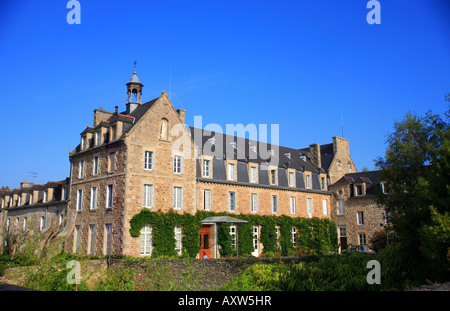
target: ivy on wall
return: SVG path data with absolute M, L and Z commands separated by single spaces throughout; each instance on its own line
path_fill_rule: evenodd
M 248 223 L 238 225 L 238 247 L 240 256 L 250 256 L 253 251 L 253 226 L 259 226 L 260 230 L 259 240 L 263 247 L 263 251 L 266 255 L 278 253 L 284 256 L 295 255 L 320 254 L 327 251 L 334 251 L 337 246 L 337 232 L 335 224 L 329 219 L 292 217 L 286 216 L 236 215 L 235 217 L 248 221 Z M 152 257 L 160 257 L 164 256 L 173 257 L 177 256 L 175 249 L 174 229 L 176 225 L 182 225 L 182 258 L 195 258 L 200 250 L 200 242 L 199 235 L 202 220 L 208 217 L 223 216 L 228 214 L 200 211 L 196 215 L 186 214 L 152 212 L 145 208 L 130 220 L 130 236 L 139 238 L 142 227 L 147 224 L 152 224 L 153 250 Z M 230 234 L 230 224 L 224 223 L 218 227 L 218 242 L 220 246 L 221 257 L 232 257 L 236 255 L 236 251 L 232 246 L 232 238 Z M 292 241 L 292 227 L 296 227 L 297 231 L 296 239 L 297 239 L 295 248 Z M 278 241 L 276 226 L 280 227 Z

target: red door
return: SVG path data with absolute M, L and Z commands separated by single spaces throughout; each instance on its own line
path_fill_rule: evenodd
M 199 258 L 201 259 L 205 258 L 205 254 L 207 258 L 210 258 L 210 230 L 211 226 L 203 226 L 201 230 L 200 231 L 200 241 L 201 245 L 200 254 Z

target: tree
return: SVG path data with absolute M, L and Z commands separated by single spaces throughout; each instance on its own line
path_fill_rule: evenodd
M 0 190 L 10 190 L 9 186 L 2 186 Z
M 384 158 L 379 157 L 376 161 L 377 168 L 381 170 L 381 179 L 387 183 L 388 189 L 388 195 L 378 193 L 377 202 L 385 206 L 386 211 L 390 213 L 393 226 L 403 250 L 420 262 L 423 259 L 437 259 L 435 255 L 439 253 L 439 259 L 442 263 L 447 261 L 443 257 L 444 251 L 448 246 L 446 237 L 438 237 L 438 233 L 448 234 L 448 230 L 443 229 L 443 224 L 448 224 L 448 214 L 450 207 L 450 134 L 449 129 L 450 109 L 445 115 L 445 120 L 429 111 L 423 118 L 409 111 L 403 120 L 394 124 L 394 132 L 386 137 L 387 148 Z M 432 257 L 429 252 L 433 247 L 440 247 Z M 435 242 L 439 238 L 442 243 L 430 245 L 431 241 Z

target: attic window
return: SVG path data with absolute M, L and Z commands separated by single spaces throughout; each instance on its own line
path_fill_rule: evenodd
M 363 194 L 362 192 L 363 188 L 362 190 L 362 185 L 355 185 L 355 189 L 354 187 L 355 192 L 355 196 L 362 196 Z

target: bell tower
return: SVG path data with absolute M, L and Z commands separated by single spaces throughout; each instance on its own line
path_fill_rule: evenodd
M 134 65 L 134 71 L 133 75 L 128 83 L 126 84 L 127 88 L 127 101 L 126 105 L 127 109 L 127 114 L 129 114 L 135 110 L 138 105 L 142 104 L 142 92 L 143 84 L 141 84 L 139 79 L 136 73 L 136 64 L 137 62 L 135 60 Z

